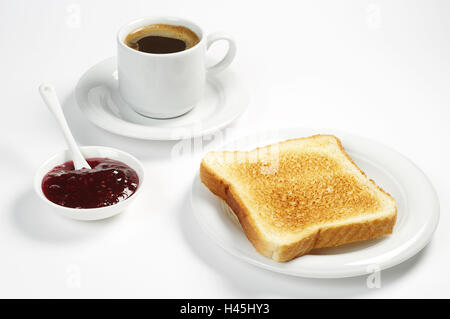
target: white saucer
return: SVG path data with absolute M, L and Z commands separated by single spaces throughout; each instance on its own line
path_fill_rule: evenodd
M 316 278 L 337 278 L 371 274 L 372 272 L 385 269 L 401 263 L 419 252 L 431 239 L 439 220 L 439 200 L 433 187 L 424 173 L 408 159 L 386 146 L 365 138 L 341 132 L 297 128 L 280 130 L 268 134 L 252 136 L 238 140 L 221 148 L 231 150 L 236 149 L 245 150 L 290 138 L 308 136 L 319 133 L 331 133 L 340 138 L 346 150 L 362 170 L 380 186 L 393 196 L 397 202 L 398 214 L 396 224 L 392 234 L 379 239 L 344 245 L 337 247 L 314 250 L 308 255 L 303 256 L 286 263 L 278 263 L 257 253 L 241 229 L 228 215 L 226 206 L 201 183 L 198 174 L 193 183 L 192 202 L 194 213 L 202 228 L 213 240 L 231 254 L 249 263 L 272 271 L 296 276 Z
M 237 75 L 230 70 L 226 70 L 218 76 L 208 78 L 204 98 L 194 109 L 184 115 L 170 119 L 154 119 L 145 117 L 133 111 L 127 103 L 123 101 L 119 94 L 117 77 L 116 58 L 112 57 L 97 64 L 88 70 L 80 79 L 75 90 L 76 101 L 81 109 L 92 123 L 112 133 L 134 138 L 153 140 L 175 140 L 194 137 L 209 134 L 226 126 L 238 117 L 246 108 L 248 104 L 248 97 Z

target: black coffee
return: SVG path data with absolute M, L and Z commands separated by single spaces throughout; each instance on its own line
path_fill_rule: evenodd
M 128 35 L 125 40 L 126 45 L 136 50 L 143 52 L 157 54 L 163 54 L 179 52 L 190 48 L 196 45 L 199 41 L 198 36 L 192 31 L 186 27 L 162 24 L 153 24 L 137 29 Z
M 137 41 L 138 50 L 143 52 L 160 54 L 180 52 L 186 49 L 186 43 L 181 40 L 167 37 L 155 36 L 147 36 Z

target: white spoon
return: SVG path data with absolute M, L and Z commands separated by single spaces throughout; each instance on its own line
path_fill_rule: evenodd
M 90 169 L 91 168 L 85 159 L 80 150 L 69 128 L 60 104 L 56 94 L 55 89 L 51 85 L 47 84 L 41 84 L 39 87 L 39 91 L 44 101 L 48 107 L 55 117 L 61 128 L 64 136 L 69 148 L 74 165 L 75 169 L 78 170 L 84 168 Z

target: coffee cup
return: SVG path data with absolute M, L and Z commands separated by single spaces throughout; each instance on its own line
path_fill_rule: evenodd
M 173 17 L 149 17 L 138 19 L 128 23 L 119 30 L 117 38 L 118 48 L 117 55 L 119 90 L 121 96 L 137 113 L 149 117 L 163 119 L 177 117 L 188 112 L 202 99 L 205 86 L 206 76 L 216 74 L 227 68 L 234 58 L 236 51 L 236 45 L 233 39 L 224 33 L 218 32 L 207 35 L 197 24 L 185 19 Z M 208 48 L 215 42 L 221 40 L 228 41 L 228 50 L 222 60 L 211 66 L 206 66 L 206 56 Z

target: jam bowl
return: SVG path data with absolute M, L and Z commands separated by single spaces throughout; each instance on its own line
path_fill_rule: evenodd
M 39 197 L 57 212 L 67 217 L 79 220 L 96 220 L 108 218 L 124 211 L 138 195 L 141 191 L 144 180 L 144 168 L 140 161 L 126 152 L 114 148 L 99 146 L 85 146 L 80 148 L 81 152 L 93 169 L 91 177 L 89 171 L 73 171 L 69 149 L 53 156 L 41 165 L 34 176 L 34 188 Z M 66 183 L 71 183 L 71 179 L 76 181 L 70 188 L 79 197 L 73 195 L 72 202 L 58 201 L 64 193 L 68 189 Z M 118 174 L 118 178 L 114 182 L 114 187 L 107 187 L 111 180 L 110 176 L 104 175 L 111 173 Z M 123 180 L 128 175 L 130 187 L 123 188 L 118 181 Z M 97 194 L 104 203 L 100 202 L 101 206 L 92 206 L 92 201 L 96 199 Z M 118 194 L 112 193 L 118 189 L 125 190 L 125 194 Z M 49 176 L 54 178 L 53 185 L 48 185 Z M 89 181 L 92 181 L 93 186 L 91 190 Z M 80 206 L 77 205 L 76 200 L 81 202 Z M 64 177 L 61 172 L 69 174 Z M 75 176 L 70 179 L 72 171 Z M 105 187 L 104 191 L 97 186 Z M 105 200 L 105 192 L 109 197 Z M 97 180 L 106 176 L 104 180 Z M 55 193 L 54 188 L 58 188 Z M 80 188 L 78 192 L 76 187 Z

